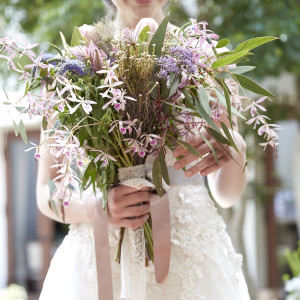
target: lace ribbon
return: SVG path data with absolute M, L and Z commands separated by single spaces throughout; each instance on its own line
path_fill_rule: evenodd
M 124 299 L 139 300 L 146 300 L 146 278 L 145 255 L 145 240 L 143 226 L 136 229 L 126 229 L 122 244 L 121 261 L 121 293 L 120 298 Z M 154 263 L 156 282 L 162 283 L 166 280 L 169 270 L 171 244 L 170 221 L 170 215 L 168 198 L 167 194 L 161 198 L 157 195 L 150 203 L 151 207 L 154 253 L 155 263 Z M 94 232 L 98 280 L 98 296 L 99 300 L 113 300 L 112 283 L 108 234 L 107 212 L 102 210 L 101 201 L 96 204 L 95 225 Z M 149 187 L 154 190 L 154 185 L 145 178 L 145 165 L 131 167 L 119 169 L 119 177 L 121 184 L 138 189 L 145 187 Z

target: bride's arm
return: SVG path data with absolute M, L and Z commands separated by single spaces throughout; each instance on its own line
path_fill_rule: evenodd
M 220 169 L 215 163 L 211 168 L 206 170 L 207 174 L 208 182 L 211 192 L 213 196 L 220 206 L 226 208 L 231 206 L 239 200 L 244 191 L 246 184 L 246 177 L 247 169 L 243 169 L 246 162 L 246 144 L 244 140 L 240 134 L 236 131 L 233 131 L 237 143 L 240 150 L 240 154 L 233 149 L 229 147 L 229 151 L 236 161 L 233 160 L 228 157 L 225 159 L 229 161 L 226 165 L 225 163 Z
M 48 184 L 49 179 L 53 180 L 57 175 L 57 168 L 51 167 L 56 164 L 48 150 L 42 153 L 42 154 L 39 160 L 38 165 L 37 186 L 36 190 L 37 198 L 37 205 L 40 211 L 45 215 L 50 218 L 59 222 L 71 224 L 72 223 L 84 223 L 93 222 L 94 216 L 94 210 L 96 198 L 93 192 L 91 193 L 83 193 L 82 199 L 84 203 L 79 203 L 80 198 L 80 194 L 78 192 L 72 191 L 72 201 L 69 207 L 64 209 L 65 213 L 65 217 L 64 222 L 61 210 L 61 205 L 58 200 L 54 200 L 57 209 L 58 215 L 54 212 L 50 206 L 49 202 L 50 196 L 50 188 Z M 43 130 L 41 130 L 41 143 L 47 143 Z M 57 182 L 54 183 L 58 186 L 61 183 Z

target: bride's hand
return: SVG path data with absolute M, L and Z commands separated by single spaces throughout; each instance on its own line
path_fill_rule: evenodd
M 199 134 L 186 141 L 196 148 L 202 156 L 206 156 L 202 160 L 192 167 L 185 171 L 185 176 L 190 177 L 199 172 L 203 176 L 207 175 L 218 170 L 231 161 L 232 161 L 232 156 L 235 160 L 239 161 L 243 158 L 246 152 L 246 144 L 242 136 L 238 132 L 234 130 L 233 132 L 234 136 L 237 146 L 240 150 L 240 153 L 239 153 L 231 147 L 224 145 L 225 151 L 221 148 L 217 142 L 206 132 L 203 134 L 205 138 L 209 140 L 215 150 L 218 160 L 218 164 L 211 150 L 201 137 Z M 172 156 L 177 157 L 183 156 L 173 165 L 176 170 L 180 169 L 199 158 L 195 155 L 189 152 L 188 150 L 181 146 L 178 146 L 174 151 Z
M 120 227 L 137 228 L 141 226 L 145 223 L 148 218 L 148 213 L 150 210 L 150 204 L 151 198 L 156 195 L 150 192 L 150 188 L 146 187 L 139 190 L 134 188 L 120 185 L 122 186 L 114 187 L 108 190 L 108 219 L 109 223 Z M 144 203 L 141 205 L 137 204 Z

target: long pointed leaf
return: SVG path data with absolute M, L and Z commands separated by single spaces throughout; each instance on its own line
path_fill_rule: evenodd
M 232 137 L 232 136 L 229 131 L 226 125 L 222 122 L 220 122 L 223 130 L 227 138 L 230 142 L 232 147 L 239 153 L 240 152 L 237 146 Z
M 270 97 L 274 97 L 274 95 L 262 87 L 252 80 L 245 76 L 236 74 L 235 73 L 234 77 L 240 85 L 244 88 L 257 94 Z
M 157 156 L 154 161 L 152 169 L 152 174 L 153 182 L 155 186 L 157 192 L 160 197 L 162 197 L 164 194 L 163 186 L 162 185 L 162 180 L 163 176 L 162 173 L 162 169 L 158 156 Z
M 240 52 L 228 55 L 220 58 L 213 63 L 211 67 L 213 69 L 217 69 L 226 65 L 227 65 L 231 64 L 235 62 L 242 57 L 248 54 L 248 50 L 245 50 Z
M 23 121 L 21 120 L 19 124 L 19 131 L 22 138 L 25 144 L 28 144 L 28 141 L 25 127 Z
M 209 127 L 206 128 L 206 129 L 211 136 L 217 141 L 223 144 L 225 144 L 229 146 L 231 145 L 228 139 L 218 132 L 213 129 Z
M 160 150 L 158 156 L 159 161 L 161 166 L 163 178 L 167 185 L 170 185 L 170 182 L 169 175 L 165 159 L 164 155 L 162 150 Z
M 167 15 L 163 20 L 151 40 L 149 46 L 149 54 L 152 55 L 154 46 L 155 44 L 155 49 L 154 53 L 156 57 L 160 57 L 163 45 L 164 39 L 166 34 L 166 30 L 168 25 L 169 19 L 169 15 Z
M 73 30 L 71 41 L 71 47 L 79 46 L 80 44 L 81 39 L 82 41 L 82 36 L 77 26 L 75 26 Z
M 215 149 L 214 148 L 210 142 L 208 142 L 210 141 L 206 139 L 205 136 L 200 133 L 199 133 L 201 137 L 211 150 L 216 160 L 217 164 L 219 163 L 216 153 Z
M 240 52 L 246 50 L 250 51 L 251 50 L 261 45 L 272 41 L 277 39 L 279 38 L 268 36 L 264 37 L 259 37 L 251 39 L 248 40 L 243 42 L 236 47 L 234 51 L 235 53 Z
M 212 113 L 210 108 L 209 101 L 206 90 L 203 86 L 203 85 L 199 88 L 198 93 L 198 97 L 203 107 L 207 113 L 207 114 L 211 115 Z
M 188 143 L 184 141 L 180 140 L 176 140 L 177 143 L 181 146 L 188 150 L 188 151 L 196 156 L 197 156 L 201 158 L 202 158 L 202 156 L 199 152 L 198 150 Z
M 231 128 L 233 128 L 232 121 L 231 106 L 232 108 L 231 103 L 230 96 L 228 91 L 228 87 L 227 86 L 223 80 L 221 80 L 221 81 L 224 91 L 225 98 L 226 102 L 228 117 L 230 124 Z

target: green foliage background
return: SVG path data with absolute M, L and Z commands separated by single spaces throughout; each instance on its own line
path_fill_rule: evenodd
M 300 77 L 300 0 L 200 0 L 196 0 L 199 9 L 198 20 L 205 20 L 209 23 L 209 27 L 222 37 L 228 37 L 235 46 L 243 40 L 254 37 L 267 35 L 281 37 L 278 41 L 274 42 L 267 46 L 255 50 L 255 64 L 260 67 L 258 71 L 254 71 L 255 76 L 278 75 L 284 70 L 288 70 Z M 0 36 L 4 36 L 7 31 L 19 22 L 20 30 L 27 33 L 31 41 L 40 42 L 45 50 L 48 46 L 46 40 L 55 44 L 60 44 L 59 31 L 63 31 L 67 39 L 71 39 L 72 27 L 84 24 L 91 24 L 101 18 L 107 13 L 103 1 L 56 0 L 0 0 Z M 170 1 L 171 19 L 177 26 L 186 22 L 189 17 L 183 8 L 184 0 Z

